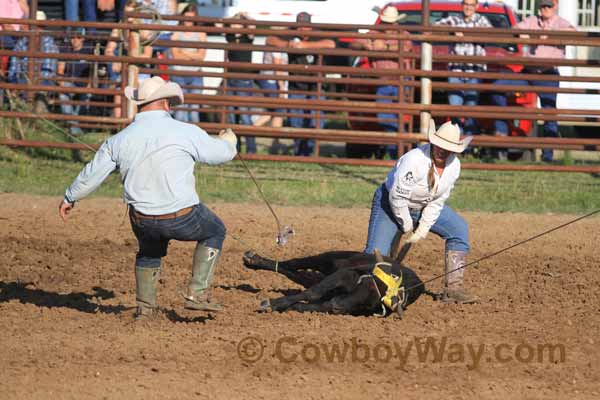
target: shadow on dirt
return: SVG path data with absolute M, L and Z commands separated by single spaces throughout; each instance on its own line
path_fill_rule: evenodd
M 171 309 L 165 309 L 161 310 L 163 314 L 168 320 L 172 322 L 183 323 L 207 323 L 205 322 L 215 319 L 209 314 L 208 316 L 188 317 L 179 315 L 175 310 Z
M 220 285 L 218 286 L 219 288 L 227 291 L 230 290 L 238 290 L 250 293 L 257 293 L 261 292 L 261 289 L 258 289 L 248 284 L 242 284 L 234 286 Z
M 104 305 L 95 303 L 92 299 L 99 299 L 103 300 L 110 299 L 115 297 L 114 292 L 98 287 L 92 287 L 94 292 L 90 294 L 79 292 L 64 294 L 29 288 L 31 283 L 17 281 L 15 282 L 6 282 L 0 281 L 0 303 L 13 300 L 17 300 L 23 304 L 33 304 L 37 306 L 50 308 L 61 307 L 74 309 L 82 312 L 89 313 L 119 314 L 129 308 L 121 305 Z

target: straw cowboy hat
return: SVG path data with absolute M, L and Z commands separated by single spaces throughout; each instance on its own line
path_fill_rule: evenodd
M 161 77 L 155 76 L 141 82 L 138 89 L 128 86 L 125 89 L 125 96 L 134 103 L 138 105 L 142 105 L 161 99 L 169 99 L 170 104 L 175 106 L 183 104 L 184 100 L 184 96 L 181 88 L 176 82 L 165 82 Z
M 461 141 L 460 134 L 460 129 L 458 125 L 454 124 L 450 121 L 448 121 L 440 126 L 436 132 L 434 124 L 430 124 L 428 138 L 430 143 L 448 151 L 455 153 L 462 153 L 469 145 L 473 137 L 471 136 L 466 136 Z
M 393 6 L 388 6 L 383 9 L 380 15 L 380 20 L 383 22 L 389 23 L 393 23 L 398 22 L 404 19 L 408 15 L 404 14 L 399 14 L 397 9 Z

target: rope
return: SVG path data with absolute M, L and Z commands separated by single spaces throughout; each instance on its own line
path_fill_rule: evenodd
M 592 212 L 563 224 L 553 228 L 517 243 L 485 256 L 477 260 L 464 265 L 460 267 L 422 282 L 420 284 L 414 285 L 406 289 L 406 291 L 419 287 L 436 280 L 444 277 L 456 271 L 463 269 L 487 259 L 491 258 L 499 254 L 521 245 L 538 238 L 560 229 L 584 219 L 589 217 L 595 214 L 600 213 L 600 209 L 599 209 Z
M 281 234 L 282 228 L 280 221 L 272 207 L 262 191 L 257 181 L 253 175 L 251 171 L 243 159 L 238 153 L 236 157 L 241 162 L 243 166 L 246 170 L 254 183 L 262 199 L 265 203 L 276 221 L 278 234 Z

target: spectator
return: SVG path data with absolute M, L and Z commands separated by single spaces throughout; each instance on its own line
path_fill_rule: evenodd
M 384 51 L 397 52 L 401 45 L 403 52 L 411 52 L 413 49 L 412 43 L 408 40 L 404 40 L 399 45 L 398 40 L 390 39 L 360 39 L 350 44 L 351 48 L 373 51 Z M 381 11 L 380 16 L 380 24 L 383 25 L 393 26 L 405 18 L 407 14 L 399 14 L 397 10 L 394 6 L 388 6 Z M 398 85 L 386 85 L 380 86 L 376 89 L 377 102 L 386 103 L 390 103 L 394 101 L 388 98 L 398 99 Z M 379 120 L 387 120 L 392 119 L 394 122 L 381 121 L 382 128 L 387 132 L 398 132 L 398 115 L 390 113 L 378 113 Z M 400 66 L 397 59 L 383 58 L 370 58 L 372 68 L 381 69 L 398 69 Z M 391 159 L 396 159 L 398 155 L 397 145 L 387 145 L 379 150 L 377 156 L 379 158 L 383 158 L 387 152 Z M 405 59 L 403 69 L 409 69 L 411 65 L 411 59 Z M 391 34 L 398 33 L 396 29 L 387 29 L 383 33 Z M 369 33 L 381 33 L 376 30 Z M 408 34 L 408 31 L 402 31 L 403 34 Z
M 555 30 L 564 30 L 571 31 L 576 29 L 567 21 L 557 15 L 557 3 L 552 0 L 541 0 L 539 4 L 540 16 L 531 16 L 514 26 L 517 29 L 540 30 L 548 31 Z M 565 57 L 565 46 L 547 45 L 538 45 L 530 47 L 524 46 L 524 56 L 536 58 L 552 58 L 561 59 Z M 515 80 L 502 79 L 495 81 L 495 85 L 531 85 L 555 88 L 559 87 L 559 81 L 525 80 Z M 553 66 L 527 66 L 521 73 L 536 74 L 543 74 L 553 76 L 560 76 L 557 68 Z M 556 93 L 539 93 L 541 108 L 556 108 Z M 558 125 L 556 121 L 545 121 L 542 137 L 558 137 Z M 495 131 L 497 135 L 506 136 L 508 132 L 508 123 L 503 120 L 495 120 Z M 495 106 L 507 107 L 506 93 L 493 93 L 492 101 Z M 542 161 L 550 163 L 553 159 L 553 149 L 542 149 Z M 498 155 L 502 159 L 506 159 L 506 151 L 504 150 Z M 547 39 L 547 35 L 540 35 L 541 40 Z M 528 35 L 520 35 L 524 38 L 528 38 Z
M 172 75 L 172 80 L 181 86 L 185 94 L 202 94 L 203 79 L 201 76 L 193 75 L 180 76 Z M 173 47 L 171 54 L 173 59 L 201 62 L 205 59 L 206 49 L 202 48 L 185 48 Z M 198 43 L 206 41 L 206 33 L 202 32 L 178 31 L 172 35 L 172 40 L 177 41 L 185 41 Z M 198 111 L 187 111 L 177 110 L 175 113 L 175 118 L 181 121 L 186 122 L 198 123 L 200 120 Z M 183 71 L 192 73 L 196 73 L 200 72 L 202 68 L 198 66 L 194 66 L 172 65 L 173 71 Z M 180 14 L 185 17 L 197 17 L 196 4 L 187 4 Z M 187 27 L 191 27 L 195 26 L 195 21 L 181 21 L 180 24 Z M 188 107 L 199 111 L 200 104 L 188 102 Z
M 83 21 L 97 21 L 97 0 L 65 0 L 64 4 L 65 8 L 65 19 L 71 21 L 79 21 L 79 8 L 80 2 L 83 7 Z
M 230 78 L 226 80 L 227 88 L 227 95 L 240 96 L 246 97 L 252 96 L 253 80 L 244 78 Z M 252 122 L 249 107 L 241 106 L 231 106 L 229 111 L 240 111 L 238 115 L 232 112 L 229 115 L 229 123 L 234 124 L 239 123 L 243 125 L 252 125 Z M 230 50 L 226 53 L 228 62 L 252 63 L 252 51 L 248 50 Z M 230 44 L 252 44 L 254 39 L 254 34 L 238 33 L 226 33 L 226 41 Z M 251 136 L 245 136 L 246 146 L 246 153 L 251 154 L 256 153 L 256 146 L 255 137 Z M 244 28 L 253 29 L 254 25 L 231 24 L 230 28 L 237 29 L 242 29 Z M 227 72 L 240 73 L 253 73 L 247 69 L 235 68 L 230 68 Z M 233 18 L 244 20 L 249 20 L 247 14 L 243 13 L 237 13 Z M 240 140 L 238 143 L 238 152 L 240 145 Z
M 130 54 L 129 49 L 130 39 L 125 36 L 125 30 L 114 28 L 111 32 L 111 38 L 117 38 L 122 39 L 122 41 L 112 39 L 107 41 L 104 54 L 108 56 L 125 56 Z M 117 85 L 121 82 L 121 76 L 123 64 L 121 63 L 110 63 L 108 66 L 108 71 L 109 81 Z M 122 114 L 122 95 L 114 95 L 114 101 L 113 116 L 116 118 L 120 118 Z M 123 12 L 133 12 L 138 4 L 136 0 L 127 0 L 123 5 Z M 132 18 L 128 22 L 135 22 Z M 133 36 L 131 32 L 129 36 Z
M 141 0 L 142 4 L 153 8 L 162 16 L 171 16 L 177 14 L 177 0 Z M 161 40 L 168 40 L 171 38 L 172 32 L 168 31 L 160 32 L 158 39 Z M 177 25 L 179 21 L 173 20 L 161 20 L 162 25 Z M 165 49 L 161 49 L 162 52 Z
M 458 15 L 451 15 L 438 21 L 436 25 L 445 25 L 462 28 L 489 28 L 493 27 L 487 18 L 477 13 L 478 0 L 462 0 L 462 14 Z M 453 90 L 448 93 L 449 104 L 455 106 L 477 106 L 479 94 L 476 90 L 470 89 L 464 90 Z M 450 44 L 449 48 L 450 54 L 461 56 L 485 56 L 486 52 L 484 47 L 481 43 L 463 42 Z M 448 63 L 449 71 L 466 73 L 483 72 L 487 69 L 486 64 L 478 64 L 467 62 L 462 62 L 458 63 Z M 473 135 L 477 130 L 475 119 L 470 117 L 464 119 L 464 125 L 459 117 L 455 117 L 451 119 L 453 123 L 459 125 L 466 135 Z M 481 83 L 481 79 L 468 77 L 466 75 L 462 77 L 449 77 L 448 82 L 452 84 L 477 84 Z M 455 32 L 456 36 L 462 37 L 464 32 Z
M 90 62 L 86 60 L 68 60 L 68 61 L 58 61 L 58 74 L 62 79 L 58 82 L 59 86 L 68 88 L 77 87 L 81 88 L 89 86 L 90 68 Z M 69 43 L 62 52 L 68 54 L 80 54 L 93 55 L 93 49 L 86 45 L 85 38 L 86 29 L 79 27 L 74 29 L 70 32 L 69 39 Z M 62 103 L 61 108 L 62 113 L 66 115 L 79 115 L 81 107 L 78 105 L 67 104 L 64 102 L 70 102 L 76 99 L 89 101 L 91 94 L 87 94 L 79 95 L 71 93 L 60 93 L 59 97 Z M 77 122 L 71 121 L 70 133 L 74 135 L 82 134 L 81 128 L 77 126 Z
M 30 11 L 29 6 L 27 0 L 2 0 L 2 5 L 0 8 L 0 18 L 13 18 L 17 19 L 28 18 Z M 19 30 L 20 26 L 17 24 L 8 24 L 4 25 L 4 26 L 0 24 L 0 30 Z
M 28 75 L 28 57 L 23 57 L 11 56 L 10 65 L 8 73 L 8 79 L 10 83 L 27 84 L 31 84 L 33 78 Z M 40 83 L 44 85 L 54 85 L 47 79 L 56 77 L 57 67 L 57 60 L 53 58 L 46 58 L 41 60 L 41 66 L 38 60 L 35 61 L 37 70 L 39 71 L 39 75 L 42 79 Z M 40 51 L 44 53 L 58 53 L 59 50 L 52 36 L 42 35 L 40 41 Z M 28 37 L 23 35 L 15 44 L 14 49 L 15 52 L 25 52 L 29 50 Z M 38 11 L 36 15 L 36 20 L 46 20 L 46 16 L 42 11 Z M 25 31 L 29 30 L 29 25 L 22 25 L 21 30 Z
M 270 91 L 269 93 L 265 93 L 265 97 L 276 98 L 283 98 L 286 96 L 287 88 L 287 80 L 263 79 L 259 79 L 255 82 L 261 89 Z M 265 51 L 263 54 L 263 64 L 284 65 L 288 63 L 288 57 L 286 52 L 275 52 Z M 272 127 L 277 128 L 281 128 L 283 125 L 283 116 L 262 115 L 258 119 L 254 121 L 254 126 L 264 126 L 270 122 Z M 260 70 L 260 74 L 265 78 L 275 77 L 273 75 L 282 76 L 287 75 L 287 71 Z M 270 112 L 280 113 L 284 113 L 285 109 L 280 108 L 278 109 L 269 109 Z
M 314 37 L 302 36 L 302 32 L 307 32 L 313 29 L 309 26 L 302 26 L 297 28 L 299 35 L 288 42 L 275 37 L 268 38 L 267 45 L 299 49 L 322 49 L 335 48 L 335 41 L 328 39 L 319 39 Z M 309 94 L 305 92 L 316 92 L 317 87 L 316 83 L 310 82 L 294 81 L 290 81 L 288 86 L 290 91 L 288 97 L 291 99 L 302 99 L 306 100 L 317 99 L 317 94 Z M 288 60 L 289 64 L 303 65 L 313 65 L 317 64 L 318 56 L 308 53 L 294 53 L 288 52 Z M 314 140 L 302 139 L 294 139 L 294 155 L 311 156 L 314 150 Z M 322 128 L 323 124 L 322 118 L 318 127 L 314 118 L 307 118 L 294 116 L 289 118 L 290 127 L 298 128 Z M 296 22 L 301 23 L 311 23 L 311 16 L 306 12 L 299 12 L 296 17 Z M 314 116 L 317 112 L 301 109 L 292 109 L 291 113 L 300 115 L 309 113 Z M 307 74 L 294 72 L 290 72 L 290 76 L 306 76 Z
M 123 16 L 125 4 L 126 4 L 126 0 L 97 0 L 97 9 L 103 13 L 106 12 L 113 11 L 114 9 L 116 16 L 116 21 L 118 22 L 123 20 Z

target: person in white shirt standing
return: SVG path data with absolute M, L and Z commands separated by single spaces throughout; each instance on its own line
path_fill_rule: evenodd
M 60 217 L 65 221 L 76 202 L 91 194 L 112 171 L 119 169 L 123 183 L 124 201 L 128 204 L 131 225 L 139 244 L 135 267 L 137 311 L 136 318 L 155 315 L 157 308 L 157 286 L 160 274 L 161 260 L 167 253 L 169 240 L 197 241 L 192 264 L 192 274 L 185 297 L 185 308 L 196 310 L 219 311 L 222 305 L 210 302 L 207 292 L 219 258 L 226 232 L 225 225 L 214 213 L 201 203 L 197 194 L 194 170 L 195 163 L 219 164 L 232 160 L 236 154 L 237 137 L 230 129 L 221 131 L 219 139 L 211 137 L 199 127 L 173 119 L 170 114 L 171 106 L 183 104 L 184 99 L 181 87 L 173 82 L 165 82 L 162 78 L 155 76 L 142 82 L 138 89 L 131 87 L 125 88 L 125 96 L 140 107 L 134 121 L 122 131 L 104 142 L 91 162 L 87 164 L 67 190 L 59 208 Z
M 443 301 L 451 303 L 472 303 L 478 300 L 466 292 L 463 285 L 464 269 L 457 269 L 466 265 L 466 259 L 470 248 L 468 226 L 467 222 L 453 210 L 445 204 L 460 174 L 461 166 L 457 154 L 463 152 L 472 140 L 471 135 L 461 140 L 459 126 L 448 121 L 437 130 L 431 125 L 429 132 L 429 143 L 412 150 L 402 156 L 388 175 L 386 181 L 375 192 L 372 205 L 365 253 L 373 254 L 377 248 L 384 256 L 389 256 L 393 240 L 397 233 L 412 234 L 407 238 L 406 243 L 415 243 L 425 238 L 430 230 L 445 240 L 445 274 Z

